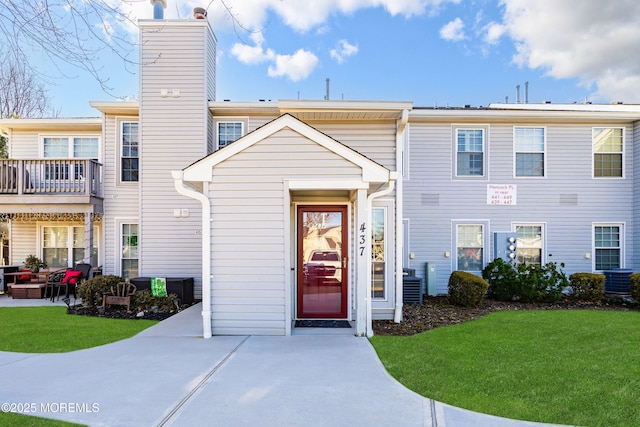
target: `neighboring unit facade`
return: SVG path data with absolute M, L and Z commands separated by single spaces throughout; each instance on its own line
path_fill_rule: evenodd
M 402 319 L 403 268 L 415 269 L 430 294 L 445 294 L 450 273 L 460 269 L 478 274 L 496 256 L 507 256 L 500 237 L 513 236 L 517 247 L 514 255 L 519 262 L 564 263 L 566 273 L 638 267 L 636 176 L 640 158 L 633 150 L 640 138 L 640 107 L 621 105 L 560 105 L 504 104 L 481 108 L 415 108 L 408 102 L 307 101 L 247 102 L 215 102 L 216 39 L 206 20 L 141 20 L 140 99 L 136 102 L 97 102 L 90 104 L 103 114 L 100 119 L 2 119 L 0 129 L 10 140 L 9 160 L 0 160 L 0 217 L 11 247 L 2 262 L 18 266 L 32 252 L 54 266 L 70 266 L 81 261 L 102 266 L 103 273 L 131 277 L 194 277 L 196 299 L 202 299 L 203 334 L 288 335 L 300 319 L 345 319 L 353 322 L 357 335 L 371 335 L 374 319 Z

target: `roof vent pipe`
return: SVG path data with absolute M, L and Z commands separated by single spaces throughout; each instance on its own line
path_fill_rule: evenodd
M 529 100 L 528 99 L 528 91 L 529 83 L 527 80 L 525 83 L 525 104 L 528 104 Z
M 164 9 L 165 9 L 167 5 L 166 0 L 151 0 L 151 4 L 153 5 L 153 19 L 161 20 L 164 19 Z
M 193 9 L 193 15 L 195 19 L 206 19 L 207 15 L 207 11 L 203 8 L 199 7 L 197 7 Z

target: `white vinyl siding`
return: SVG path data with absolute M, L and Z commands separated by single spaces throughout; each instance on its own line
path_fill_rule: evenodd
M 206 20 L 185 21 L 145 20 L 140 25 L 141 43 L 146 47 L 142 50 L 140 70 L 140 125 L 139 240 L 139 275 L 145 277 L 194 278 L 194 298 L 201 298 L 202 274 L 202 210 L 200 202 L 182 195 L 176 191 L 171 171 L 183 169 L 208 154 L 211 120 L 207 106 L 215 95 L 214 69 L 208 66 L 215 61 L 215 39 Z M 172 95 L 163 98 L 160 93 L 164 88 Z M 181 215 L 174 217 L 174 209 L 178 209 Z
M 285 276 L 291 274 L 285 265 L 285 260 L 291 256 L 284 251 L 287 247 L 285 227 L 291 209 L 285 202 L 285 181 L 298 179 L 315 180 L 352 180 L 361 178 L 361 169 L 324 148 L 286 128 L 213 167 L 213 181 L 209 195 L 212 201 L 211 232 L 212 276 L 212 293 L 211 298 L 213 334 L 237 334 L 285 335 L 286 309 Z
M 545 232 L 543 262 L 565 263 L 565 273 L 593 271 L 595 255 L 593 249 L 593 222 L 600 220 L 606 222 L 612 219 L 628 224 L 633 223 L 634 205 L 634 180 L 630 177 L 631 156 L 624 156 L 625 179 L 593 179 L 592 128 L 597 127 L 590 123 L 534 122 L 523 124 L 520 118 L 517 123 L 501 122 L 490 123 L 490 139 L 488 159 L 491 184 L 517 184 L 517 205 L 507 206 L 487 205 L 487 183 L 464 179 L 453 179 L 455 166 L 451 143 L 452 124 L 446 121 L 431 123 L 410 123 L 410 159 L 411 179 L 403 182 L 403 217 L 411 223 L 407 252 L 415 254 L 409 265 L 423 279 L 425 262 L 436 263 L 437 292 L 445 295 L 450 272 L 456 268 L 455 237 L 451 224 L 452 218 L 487 218 L 487 239 L 495 232 L 514 231 L 513 224 L 543 223 Z M 513 127 L 543 127 L 545 131 L 545 179 L 515 179 L 514 174 L 514 154 Z M 630 265 L 633 258 L 632 247 L 627 245 L 621 252 L 621 266 Z M 625 129 L 624 141 L 628 153 L 632 144 L 631 123 L 617 126 Z M 473 128 L 475 124 L 463 125 L 457 117 L 455 126 Z M 486 256 L 494 250 L 485 245 Z

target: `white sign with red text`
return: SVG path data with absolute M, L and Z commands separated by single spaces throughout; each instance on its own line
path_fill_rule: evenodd
M 510 184 L 487 184 L 487 204 L 492 205 L 516 205 L 517 195 L 517 186 Z

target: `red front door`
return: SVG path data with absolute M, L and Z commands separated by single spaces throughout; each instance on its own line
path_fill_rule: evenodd
M 297 317 L 302 318 L 347 318 L 347 312 L 347 206 L 341 206 L 299 206 L 297 212 Z

